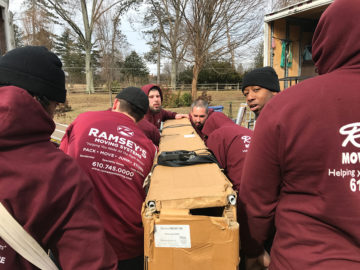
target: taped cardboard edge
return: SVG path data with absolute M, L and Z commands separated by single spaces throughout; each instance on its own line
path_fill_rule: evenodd
M 144 256 L 149 258 L 147 260 L 151 260 L 153 256 L 154 238 L 154 225 L 155 221 L 154 217 L 156 209 L 147 208 L 145 202 L 144 204 L 143 202 L 141 214 L 142 212 L 142 219 L 144 230 Z

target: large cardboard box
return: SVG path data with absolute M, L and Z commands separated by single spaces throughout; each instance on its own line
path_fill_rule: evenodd
M 236 194 L 233 190 L 230 182 L 215 163 L 178 167 L 170 167 L 158 165 L 154 168 L 151 178 L 149 190 L 142 211 L 142 218 L 144 227 L 145 269 L 154 270 L 236 270 L 239 263 L 239 226 L 236 220 Z M 188 118 L 178 120 L 170 120 L 165 122 L 160 143 L 159 152 L 181 150 L 197 151 L 196 153 L 208 153 L 206 146 L 192 127 Z

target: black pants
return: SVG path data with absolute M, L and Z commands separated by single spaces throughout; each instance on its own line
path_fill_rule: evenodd
M 143 270 L 144 268 L 144 259 L 143 255 L 138 257 L 126 260 L 119 261 L 118 264 L 118 270 Z

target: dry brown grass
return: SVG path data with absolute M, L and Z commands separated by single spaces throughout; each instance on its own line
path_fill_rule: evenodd
M 103 93 L 96 93 L 91 95 L 83 93 L 68 93 L 67 97 L 69 106 L 71 106 L 72 110 L 64 115 L 56 115 L 54 119 L 57 123 L 69 124 L 82 112 L 90 111 L 105 110 L 111 107 L 110 98 L 109 94 Z M 234 118 L 236 117 L 237 111 L 240 104 L 245 102 L 244 96 L 241 91 L 209 91 L 206 93 L 212 97 L 212 101 L 210 105 L 216 106 L 220 105 L 224 106 L 224 113 Z M 182 107 L 178 108 L 164 108 L 167 110 L 174 111 L 180 113 L 188 113 L 190 109 L 189 107 Z M 232 105 L 232 115 L 230 115 L 230 102 Z M 112 95 L 112 101 L 115 97 L 115 95 Z M 199 90 L 199 96 L 201 93 Z

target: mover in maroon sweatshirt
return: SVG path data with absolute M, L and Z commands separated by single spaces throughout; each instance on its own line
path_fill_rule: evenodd
M 359 0 L 335 0 L 322 15 L 315 31 L 312 44 L 313 59 L 320 75 L 304 81 L 272 98 L 267 104 L 259 116 L 250 148 L 245 161 L 240 191 L 241 204 L 244 210 L 241 222 L 241 237 L 242 247 L 248 256 L 255 257 L 262 254 L 264 242 L 275 225 L 276 232 L 271 252 L 271 261 L 269 269 L 338 269 L 355 270 L 360 269 L 360 147 L 360 112 L 359 108 L 360 94 L 360 25 L 358 19 L 360 12 Z
M 205 136 L 209 134 L 204 134 L 202 131 L 203 128 L 205 123 L 208 118 L 214 111 L 213 109 L 209 109 L 208 106 L 209 108 L 208 102 L 202 98 L 197 98 L 191 105 L 191 110 L 189 114 L 189 118 L 192 125 L 195 130 L 200 137 L 204 142 L 206 142 L 207 136 Z
M 95 187 L 95 204 L 103 221 L 107 237 L 118 257 L 120 270 L 142 270 L 144 261 L 143 254 L 143 228 L 141 218 L 141 208 L 146 195 L 143 186 L 144 180 L 149 173 L 151 169 L 156 151 L 156 147 L 137 126 L 136 122 L 142 119 L 148 108 L 148 98 L 140 88 L 128 87 L 123 90 L 117 95 L 113 105 L 112 110 L 81 113 L 67 129 L 60 146 L 63 151 L 73 157 L 90 177 Z
M 157 146 L 159 146 L 160 138 L 160 134 L 159 129 L 158 129 L 152 124 L 147 120 L 143 118 L 143 119 L 138 122 L 137 121 L 137 125 L 152 142 Z
M 144 119 L 148 120 L 149 122 L 153 124 L 154 124 L 159 130 L 161 126 L 161 122 L 163 122 L 169 119 L 173 119 L 188 118 L 188 114 L 180 114 L 162 109 L 163 95 L 161 88 L 157 85 L 153 84 L 149 84 L 142 86 L 142 89 L 147 96 L 148 96 L 149 102 L 149 107 L 147 112 L 144 117 Z M 139 126 L 143 128 L 143 125 Z
M 62 64 L 58 57 L 43 47 L 27 46 L 12 50 L 0 58 L 0 97 L 0 200 L 9 212 L 26 231 L 46 250 L 51 249 L 63 270 L 80 270 L 117 269 L 116 255 L 107 241 L 100 218 L 95 209 L 93 187 L 90 180 L 78 166 L 75 161 L 54 146 L 50 141 L 50 137 L 56 127 L 52 119 L 57 103 L 65 102 L 66 93 L 65 86 L 65 75 L 61 68 Z M 0 238 L 0 270 L 23 270 L 38 269 L 13 250 L 9 245 Z
M 242 172 L 245 157 L 251 142 L 252 130 L 240 126 L 236 124 L 222 112 L 213 112 L 207 119 L 204 124 L 202 131 L 207 136 L 206 145 L 214 154 L 225 173 L 232 183 L 234 191 L 239 192 Z

